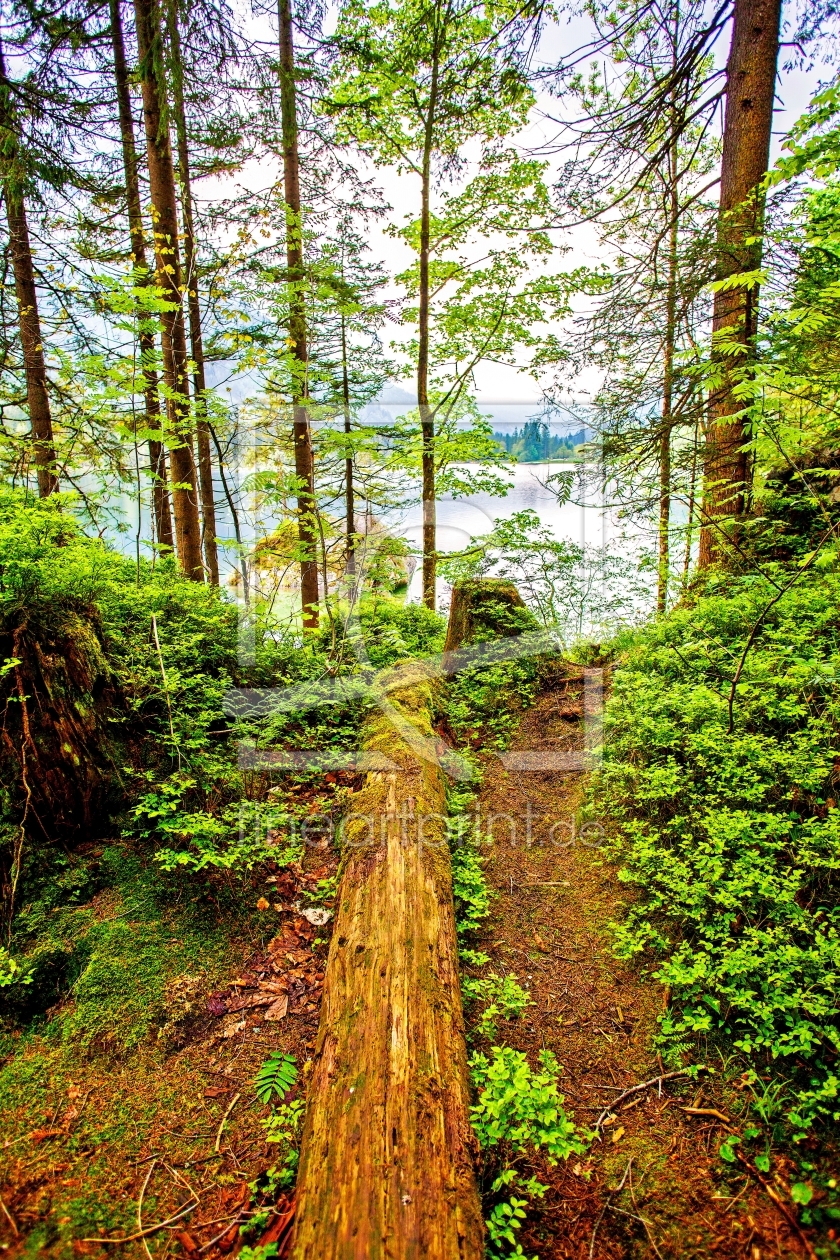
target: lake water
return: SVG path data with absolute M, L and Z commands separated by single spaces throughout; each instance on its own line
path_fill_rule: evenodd
M 592 485 L 586 486 L 593 473 L 581 484 L 581 465 L 561 463 L 515 464 L 509 493 L 503 499 L 482 492 L 464 499 L 442 498 L 437 504 L 437 537 L 439 551 L 452 552 L 465 548 L 476 538 L 489 532 L 495 520 L 508 518 L 524 510 L 532 510 L 554 536 L 585 546 L 608 547 L 619 536 L 620 528 L 614 513 L 602 506 L 602 497 Z M 419 503 L 388 521 L 393 529 L 419 548 L 422 537 L 422 511 Z M 572 495 L 574 500 L 561 503 L 549 482 L 549 477 L 562 472 L 572 473 L 576 480 Z M 421 575 L 418 566 L 407 594 L 410 601 L 421 598 Z M 442 580 L 439 584 L 439 598 L 446 600 L 449 588 Z

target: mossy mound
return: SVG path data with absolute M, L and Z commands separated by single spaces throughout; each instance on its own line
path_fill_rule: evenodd
M 514 583 L 501 579 L 483 578 L 460 581 L 453 586 L 445 648 L 446 652 L 455 651 L 466 644 L 494 638 L 512 636 L 536 629 L 538 625 L 536 619 L 524 603 Z

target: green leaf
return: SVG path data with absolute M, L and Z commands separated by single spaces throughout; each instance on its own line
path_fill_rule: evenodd
M 295 1056 L 278 1051 L 267 1058 L 260 1068 L 254 1080 L 255 1091 L 262 1104 L 268 1104 L 274 1095 L 284 1098 L 298 1080 L 298 1073 Z
M 809 1204 L 813 1197 L 813 1190 L 811 1186 L 802 1182 L 791 1184 L 791 1197 L 794 1203 L 804 1206 Z

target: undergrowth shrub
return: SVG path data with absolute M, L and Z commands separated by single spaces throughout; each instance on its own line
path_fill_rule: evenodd
M 490 1214 L 486 1220 L 489 1257 L 525 1257 L 516 1235 L 524 1222 L 530 1201 L 543 1196 L 548 1187 L 521 1167 L 524 1160 L 538 1151 L 550 1165 L 586 1150 L 587 1135 L 580 1133 L 564 1107 L 564 1099 L 558 1088 L 560 1069 L 554 1055 L 546 1049 L 540 1053 L 540 1068 L 533 1070 L 523 1052 L 504 1046 L 492 1046 L 490 1056 L 475 1052 L 468 1061 L 477 1095 L 471 1114 L 473 1128 L 484 1157 L 485 1193 L 491 1204 Z
M 621 956 L 652 955 L 655 975 L 671 992 L 671 1004 L 661 1023 L 664 1036 L 677 1051 L 700 1037 L 728 1036 L 753 1061 L 771 1066 L 789 1082 L 787 1121 L 799 1133 L 819 1119 L 840 1119 L 838 1056 L 840 1049 L 840 911 L 837 875 L 840 859 L 838 716 L 840 712 L 840 574 L 817 568 L 768 609 L 786 576 L 729 578 L 629 640 L 607 708 L 603 767 L 595 782 L 591 807 L 614 820 L 613 854 L 620 862 L 620 878 L 637 890 L 624 919 L 614 928 Z M 732 682 L 750 634 L 759 623 L 735 689 Z

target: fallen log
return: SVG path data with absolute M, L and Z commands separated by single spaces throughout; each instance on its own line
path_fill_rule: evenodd
M 395 769 L 370 773 L 343 826 L 343 866 L 300 1157 L 293 1260 L 480 1260 L 484 1253 L 482 1216 L 474 1169 L 475 1146 L 469 1123 L 469 1095 L 442 771 L 428 756 L 436 746 L 430 719 L 435 681 L 428 667 L 410 662 L 391 671 L 386 683 L 387 703 L 366 725 L 364 749 L 389 758 Z

